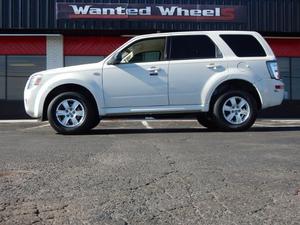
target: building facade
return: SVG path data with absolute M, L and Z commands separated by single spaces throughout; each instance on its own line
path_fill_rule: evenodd
M 282 78 L 286 86 L 285 101 L 281 109 L 269 110 L 268 114 L 275 117 L 282 116 L 300 116 L 300 0 L 294 0 L 153 0 L 133 0 L 129 1 L 117 0 L 104 1 L 98 0 L 0 0 L 0 109 L 0 117 L 9 118 L 24 117 L 23 100 L 23 90 L 28 76 L 35 72 L 42 70 L 99 61 L 127 40 L 132 36 L 145 33 L 179 31 L 210 30 L 252 30 L 261 33 L 271 46 L 278 59 Z

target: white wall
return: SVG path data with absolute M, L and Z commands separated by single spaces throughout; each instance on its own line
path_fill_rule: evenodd
M 46 66 L 47 64 L 47 69 L 52 69 L 62 67 L 64 66 L 63 44 L 63 36 L 59 36 L 47 36 L 47 59 Z

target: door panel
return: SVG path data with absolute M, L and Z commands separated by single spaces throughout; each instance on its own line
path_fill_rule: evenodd
M 213 76 L 224 71 L 227 67 L 227 63 L 220 59 L 211 59 L 207 60 L 181 60 L 171 61 L 169 67 L 169 93 L 170 105 L 197 105 L 201 104 L 201 92 L 204 86 L 209 79 Z
M 182 35 L 171 37 L 171 45 L 169 58 L 171 59 L 169 67 L 169 97 L 170 105 L 198 105 L 202 104 L 201 93 L 206 82 L 213 76 L 224 71 L 227 66 L 224 60 L 221 52 L 212 39 L 206 35 Z
M 155 106 L 168 105 L 168 61 L 158 61 L 156 62 L 150 62 L 126 64 L 110 65 L 105 65 L 103 69 L 103 82 L 105 103 L 105 107 L 132 107 Z

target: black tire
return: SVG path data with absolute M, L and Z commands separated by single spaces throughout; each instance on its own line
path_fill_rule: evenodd
M 99 115 L 98 117 L 94 119 L 94 123 L 91 125 L 90 129 L 92 129 L 96 127 L 100 122 L 101 120 Z
M 99 121 L 99 116 L 97 112 L 96 106 L 86 97 L 80 93 L 72 92 L 66 92 L 60 94 L 53 99 L 49 104 L 47 113 L 49 122 L 52 127 L 60 134 L 76 134 L 86 132 L 88 131 L 97 125 Z M 62 103 L 68 101 L 68 106 L 72 100 L 80 103 L 80 104 L 76 109 L 83 112 L 83 116 L 76 116 L 75 113 L 71 116 L 70 115 L 64 116 L 66 115 L 58 116 L 56 114 L 56 109 L 60 109 L 61 113 L 65 111 L 65 108 Z M 71 120 L 71 117 L 75 117 L 78 123 L 78 124 L 74 126 L 75 123 Z M 69 119 L 66 125 L 62 124 L 64 118 Z M 77 111 L 75 108 L 73 112 Z M 61 106 L 63 108 L 57 108 Z
M 216 124 L 221 130 L 226 131 L 244 131 L 249 129 L 254 123 L 256 119 L 257 115 L 257 104 L 255 100 L 251 94 L 247 92 L 238 90 L 233 90 L 225 93 L 219 96 L 216 101 L 213 107 L 213 118 Z M 236 103 L 229 111 L 228 108 L 231 103 L 230 99 L 234 99 Z M 248 104 L 238 104 L 242 102 L 237 100 L 244 100 Z M 224 114 L 223 112 L 223 106 L 226 107 Z M 239 109 L 240 105 L 244 105 L 245 106 Z M 231 116 L 233 118 L 230 120 Z
M 210 130 L 214 130 L 218 129 L 218 127 L 216 123 L 213 119 L 211 115 L 207 113 L 204 113 L 200 115 L 197 118 L 198 122 L 203 126 L 209 129 Z

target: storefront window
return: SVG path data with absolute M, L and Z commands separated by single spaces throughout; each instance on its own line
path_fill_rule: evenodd
M 0 56 L 0 99 L 5 99 L 5 90 L 6 92 L 5 85 L 6 87 L 5 82 L 5 75 L 6 73 L 5 68 L 6 70 L 5 61 L 5 56 Z
M 27 80 L 30 75 L 36 72 L 41 71 L 46 69 L 46 57 L 44 56 L 7 56 L 7 99 L 10 100 L 22 100 L 23 98 L 23 93 L 25 85 Z
M 290 58 L 282 57 L 277 59 L 278 61 L 280 73 L 282 79 L 285 85 L 285 99 L 290 99 L 291 97 L 291 90 L 290 83 L 291 85 L 290 70 Z
M 292 58 L 291 61 L 291 70 L 292 88 L 292 99 L 295 100 L 300 100 L 300 58 Z
M 100 62 L 100 61 L 105 58 L 102 56 L 65 56 L 65 66 L 71 66 L 84 64 Z

